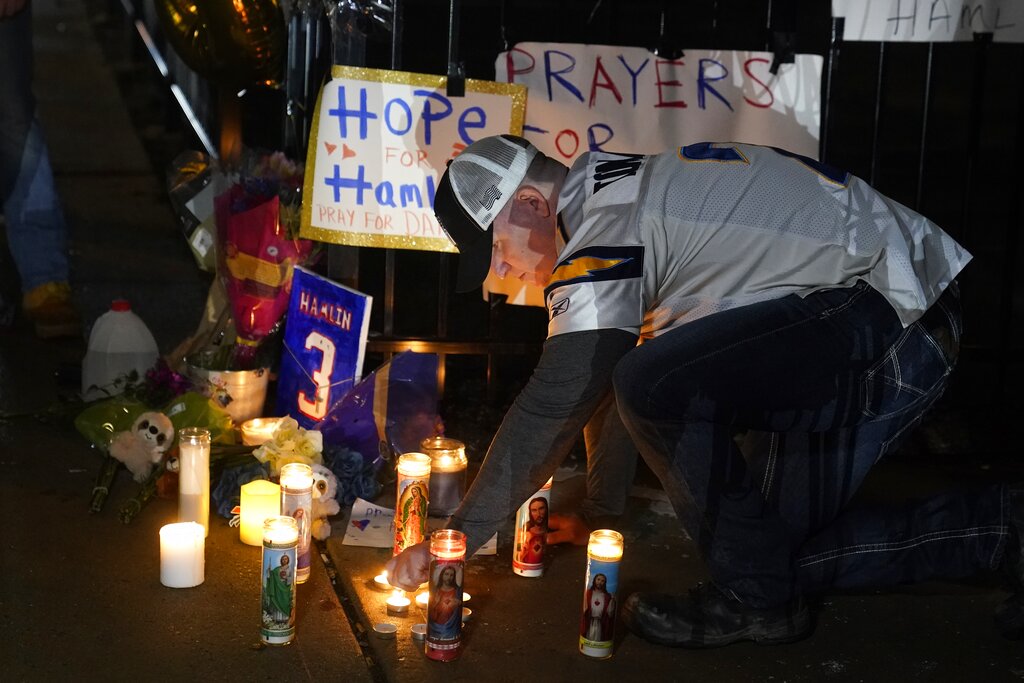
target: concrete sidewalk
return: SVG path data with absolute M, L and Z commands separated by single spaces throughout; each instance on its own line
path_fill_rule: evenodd
M 158 528 L 176 515 L 174 500 L 155 500 L 128 526 L 115 513 L 136 487 L 123 471 L 102 514 L 89 515 L 87 508 L 100 458 L 72 428 L 67 415 L 39 419 L 62 393 L 74 390 L 84 341 L 38 342 L 22 320 L 11 334 L 0 336 L 0 411 L 36 415 L 0 420 L 0 516 L 6 524 L 0 543 L 0 653 L 4 680 L 224 680 L 553 681 L 582 680 L 779 681 L 1016 680 L 1024 677 L 1024 647 L 1000 638 L 991 624 L 992 609 L 1006 594 L 985 584 L 934 583 L 889 593 L 832 596 L 818 604 L 817 632 L 804 642 L 772 648 L 743 644 L 712 651 L 683 651 L 653 646 L 617 628 L 614 657 L 600 662 L 578 655 L 577 642 L 586 558 L 583 547 L 554 547 L 545 577 L 527 580 L 511 573 L 511 523 L 499 534 L 499 554 L 469 561 L 464 589 L 472 594 L 464 655 L 449 665 L 427 661 L 409 634 L 409 626 L 424 619 L 415 606 L 407 617 L 389 617 L 372 581 L 390 555 L 387 550 L 343 545 L 348 520 L 344 512 L 334 520 L 334 532 L 314 559 L 312 580 L 298 588 L 298 637 L 290 648 L 258 647 L 259 549 L 242 545 L 224 518 L 213 517 L 206 550 L 206 581 L 195 589 L 167 589 L 159 584 Z M 166 352 L 195 329 L 209 280 L 197 270 L 167 204 L 163 181 L 152 169 L 113 76 L 115 66 L 105 62 L 81 0 L 37 0 L 37 90 L 71 227 L 77 302 L 90 324 L 116 296 L 128 296 Z M 620 576 L 620 598 L 635 590 L 684 591 L 704 575 L 694 548 L 663 504 L 635 495 L 621 527 L 627 541 Z M 869 495 L 918 493 L 952 482 L 1006 476 L 1006 471 L 895 461 L 880 468 L 868 482 Z M 553 490 L 553 510 L 573 510 L 583 495 L 583 478 L 566 471 Z M 394 622 L 400 630 L 393 641 L 373 637 L 372 624 Z

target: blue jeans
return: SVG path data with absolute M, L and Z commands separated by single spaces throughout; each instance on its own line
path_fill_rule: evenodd
M 943 392 L 956 359 L 961 329 L 959 300 L 955 282 L 919 321 L 904 329 L 888 302 L 863 282 L 853 287 L 824 290 L 802 298 L 795 295 L 714 314 L 677 328 L 639 346 L 624 357 L 614 372 L 616 397 L 623 421 L 649 466 L 659 478 L 688 534 L 696 541 L 714 582 L 747 604 L 764 608 L 785 604 L 798 594 L 830 588 L 890 585 L 908 580 L 965 577 L 1000 564 L 1008 532 L 1007 497 L 1002 486 L 973 494 L 946 494 L 895 509 L 855 509 L 848 505 L 870 468 L 905 436 Z M 740 433 L 747 434 L 744 449 L 736 441 Z
M 67 229 L 55 186 L 47 148 L 36 114 L 36 105 L 32 90 L 32 63 L 31 16 L 29 6 L 14 17 L 0 20 L 0 144 L 0 203 L 5 220 L 8 244 L 21 279 L 22 290 L 26 292 L 39 285 L 49 282 L 63 282 L 68 280 Z

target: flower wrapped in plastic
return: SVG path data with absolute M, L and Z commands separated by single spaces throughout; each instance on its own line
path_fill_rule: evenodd
M 254 368 L 259 345 L 279 324 L 287 308 L 294 265 L 306 264 L 313 251 L 313 242 L 297 238 L 303 173 L 302 166 L 289 160 L 280 152 L 260 156 L 248 155 L 236 183 L 213 200 L 217 231 L 217 272 L 226 289 L 234 318 L 237 337 L 229 368 L 245 370 Z
M 287 417 L 281 420 L 273 434 L 272 438 L 253 451 L 253 455 L 259 462 L 269 464 L 271 476 L 278 476 L 283 465 L 290 463 L 301 463 L 309 465 L 322 464 L 323 437 L 319 431 L 302 428 L 293 418 Z
M 191 383 L 181 375 L 170 370 L 162 360 L 141 379 L 133 373 L 117 380 L 121 394 L 88 404 L 74 419 L 74 426 L 90 443 L 104 453 L 104 459 L 99 470 L 90 503 L 90 511 L 95 512 L 102 510 L 120 464 L 110 453 L 110 447 L 115 435 L 130 429 L 136 418 L 146 411 L 157 411 L 168 417 L 176 433 L 186 427 L 203 427 L 209 430 L 214 443 L 230 443 L 234 440 L 231 417 L 206 397 L 191 390 Z M 127 502 L 121 512 L 122 521 L 129 522 L 156 493 L 157 483 L 164 473 L 164 462 L 161 462 L 142 483 L 136 496 Z

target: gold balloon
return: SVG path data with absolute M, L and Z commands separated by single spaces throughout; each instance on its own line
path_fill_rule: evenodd
M 286 49 L 286 32 L 283 15 L 277 0 L 156 0 L 155 7 L 165 35 L 183 61 L 196 72 L 214 81 L 232 88 L 240 88 L 258 85 L 277 86 L 281 80 Z

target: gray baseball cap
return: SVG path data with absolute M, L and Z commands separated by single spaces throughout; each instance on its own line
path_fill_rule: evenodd
M 512 197 L 516 189 L 522 182 L 532 161 L 538 153 L 537 148 L 523 138 L 511 135 L 499 135 L 485 138 L 471 144 L 450 162 L 438 185 L 434 201 L 434 212 L 442 228 L 459 250 L 460 256 L 455 288 L 457 292 L 468 292 L 481 285 L 490 268 L 493 239 L 493 220 Z

